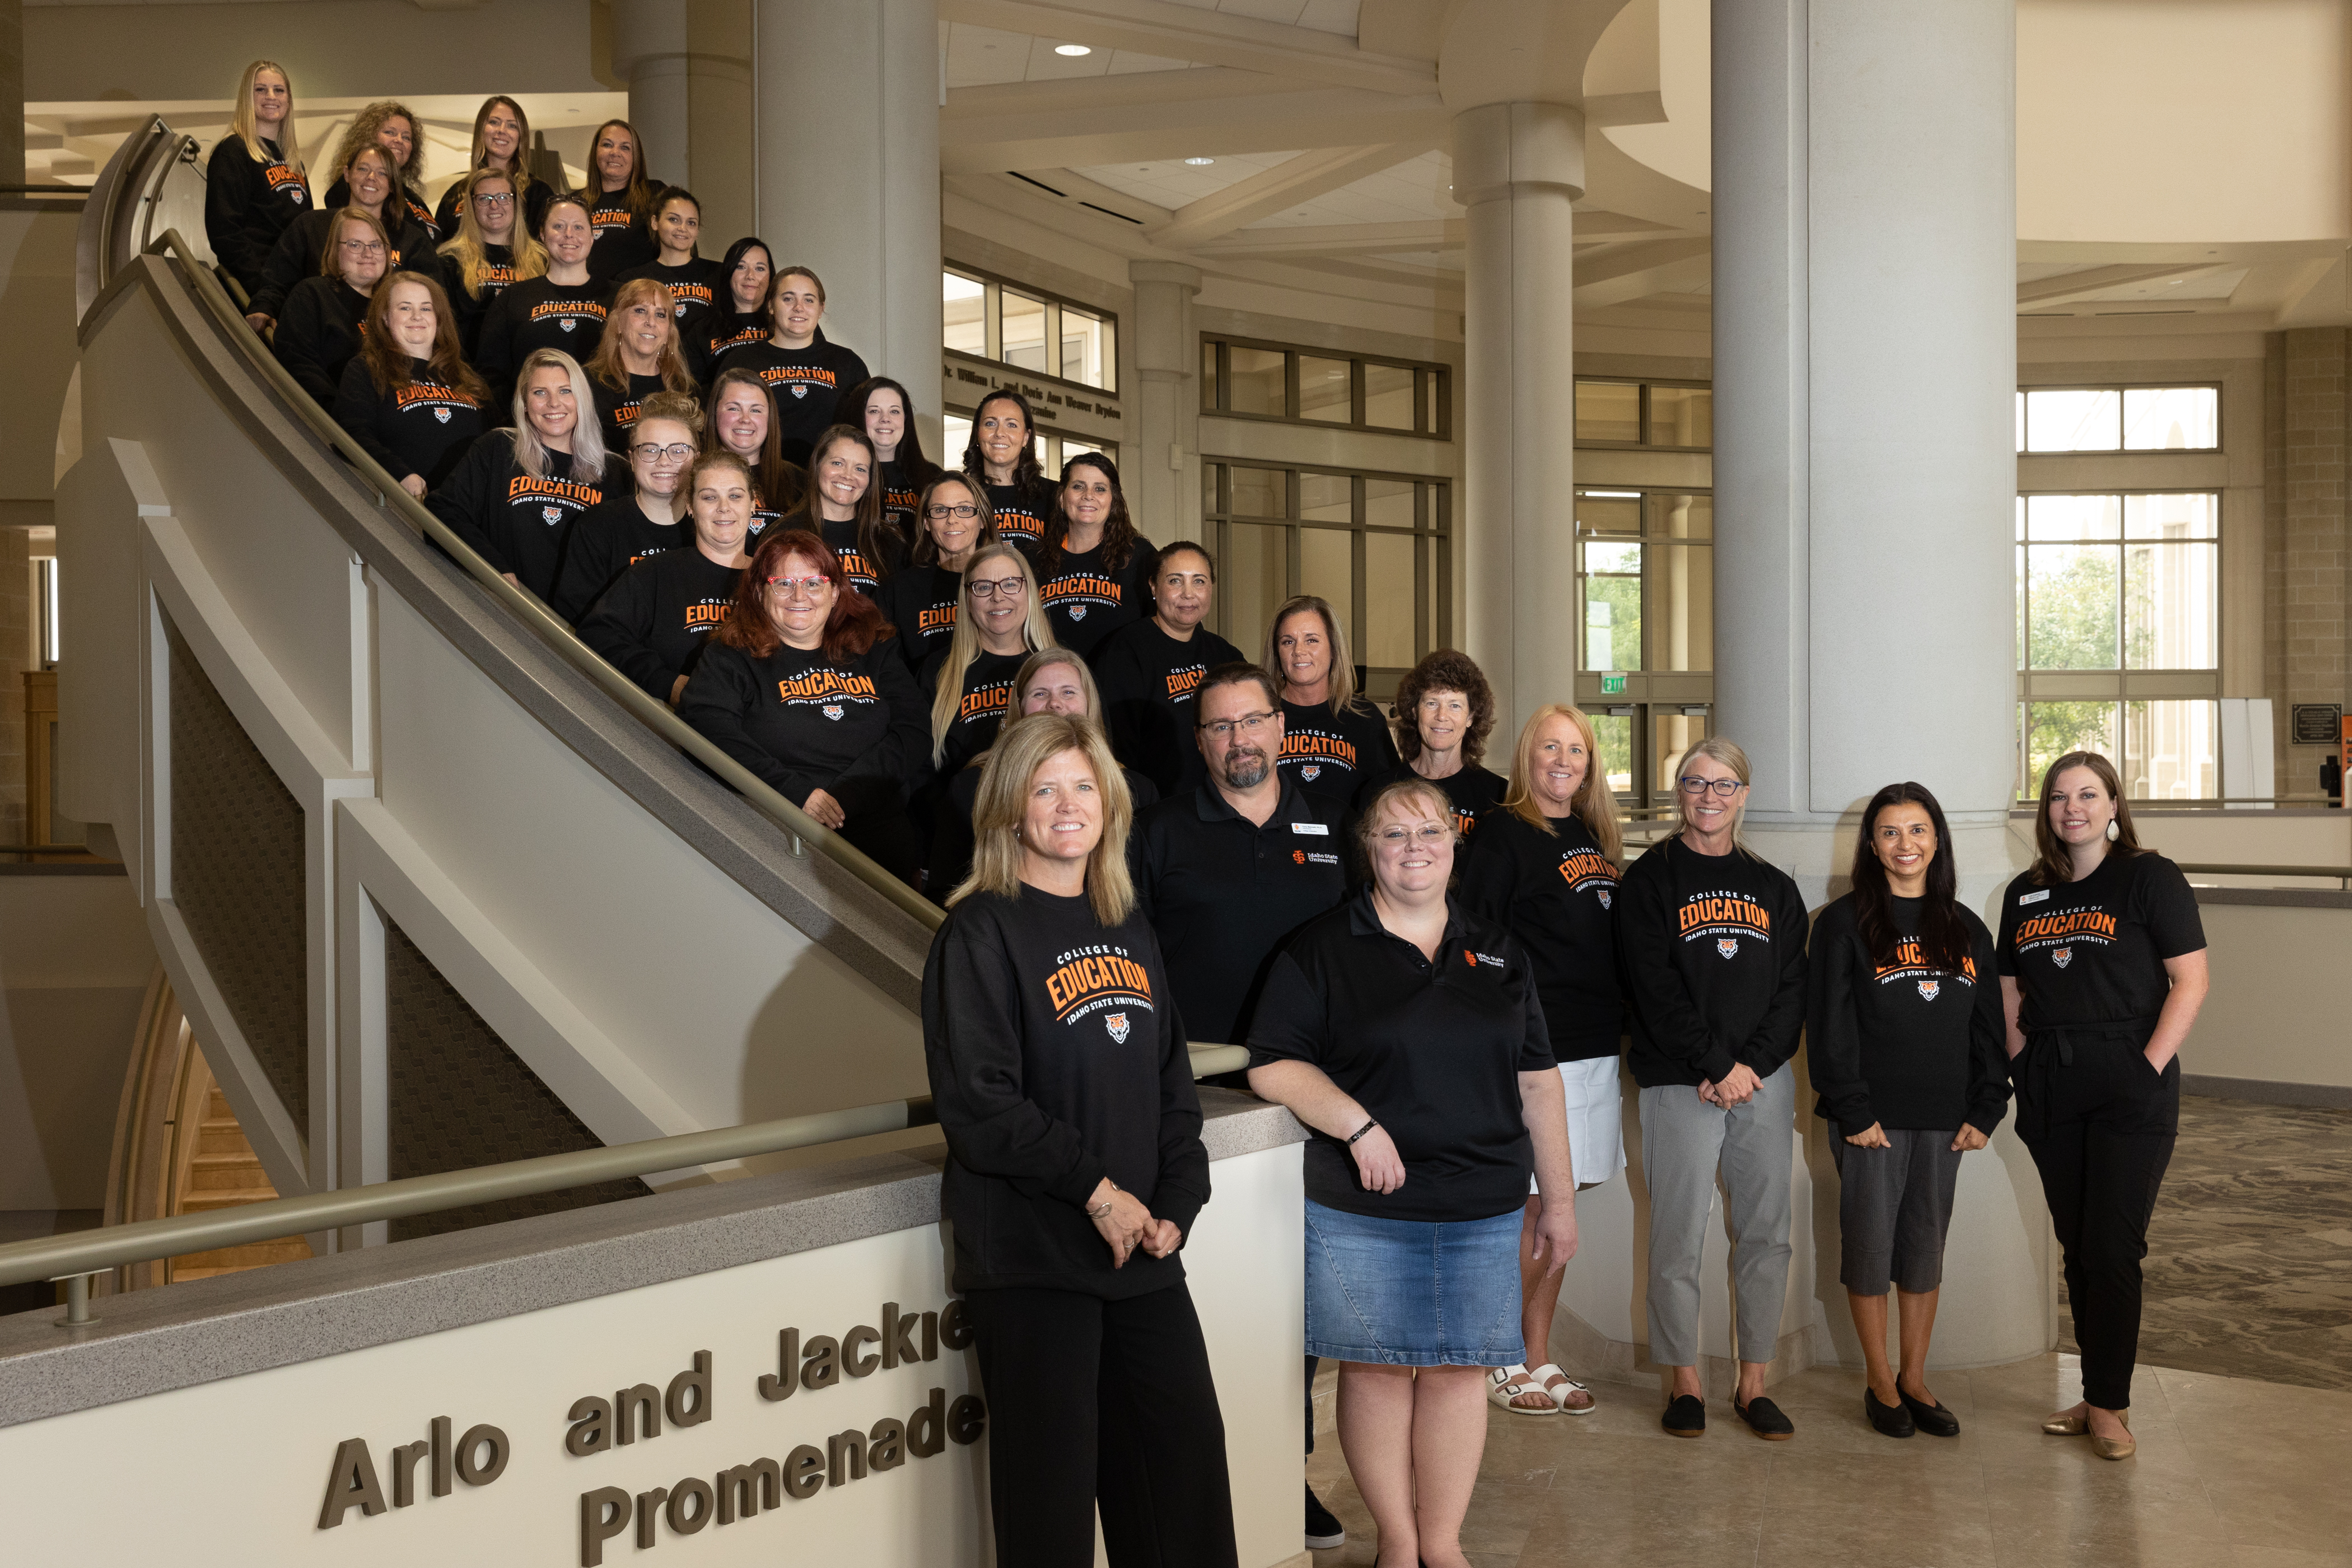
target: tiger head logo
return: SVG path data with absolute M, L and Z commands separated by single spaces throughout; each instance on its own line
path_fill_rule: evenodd
M 1940 990 L 1939 981 L 1924 979 L 1917 982 L 1917 992 L 1924 1000 L 1931 1002 L 1937 999 Z
M 1130 1035 L 1129 1022 L 1127 1015 L 1122 1012 L 1105 1015 L 1105 1022 L 1108 1035 L 1114 1044 L 1124 1044 Z
M 562 507 L 551 505 L 541 508 L 542 519 L 545 523 L 551 526 L 561 522 L 563 514 Z
M 562 331 L 567 333 L 573 332 L 578 322 L 572 318 L 567 317 L 560 320 L 558 323 Z
M 1087 606 L 1081 605 L 1070 606 L 1067 613 L 1072 621 L 1079 621 L 1084 619 L 1087 612 Z
M 1321 770 L 1320 765 L 1308 765 L 1301 768 L 1300 775 L 1303 780 L 1312 782 L 1319 776 Z
M 1727 960 L 1736 958 L 1740 945 L 1736 938 L 1726 938 L 1717 940 L 1716 946 L 1718 953 Z
M 2071 963 L 2072 952 L 2071 947 L 2062 947 L 2055 950 L 2052 955 L 2053 963 L 2060 968 L 2067 967 Z
M 686 313 L 688 307 L 684 302 L 679 302 L 675 306 L 674 314 L 681 320 Z
M 1612 905 L 1612 891 L 1609 889 L 1605 887 L 1597 889 L 1596 893 L 1597 899 L 1604 910 L 1611 909 Z
M 823 715 L 830 721 L 837 721 L 843 716 L 844 709 L 840 704 L 827 704 L 821 709 Z
M 451 412 L 446 406 L 434 408 L 435 416 L 438 422 L 446 425 L 451 417 Z
M 796 399 L 804 399 L 808 389 L 804 384 L 796 384 L 789 389 Z

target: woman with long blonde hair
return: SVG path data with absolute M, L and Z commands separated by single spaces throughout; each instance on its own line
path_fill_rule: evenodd
M 697 388 L 681 354 L 675 311 L 667 288 L 656 279 L 640 279 L 619 285 L 612 299 L 598 346 L 584 366 L 595 394 L 596 414 L 608 448 L 624 451 L 629 444 L 629 433 L 646 399 L 663 390 L 690 396 Z
M 942 775 L 951 775 L 991 745 L 1012 704 L 1014 677 L 1029 655 L 1055 645 L 1025 553 L 1008 541 L 994 541 L 975 550 L 964 571 L 955 625 L 947 648 L 929 661 L 920 678 L 930 701 L 931 763 Z
M 1365 798 L 1401 765 L 1388 727 L 1376 707 L 1358 694 L 1356 674 L 1343 622 L 1328 601 L 1314 595 L 1296 595 L 1279 605 L 1268 625 L 1264 665 L 1280 682 L 1285 731 L 1280 769 L 1303 788 L 1346 801 Z
M 553 605 L 557 597 L 557 575 L 577 521 L 604 502 L 606 455 L 593 414 L 593 400 L 585 374 L 572 358 L 556 350 L 538 350 L 525 359 L 510 402 L 510 428 L 489 430 L 477 440 L 448 482 L 427 497 L 427 507 L 507 579 Z
M 922 1009 L 928 1076 L 949 1152 L 940 1205 L 956 1243 L 952 1282 L 971 1324 L 989 1404 L 992 1519 L 998 1561 L 1054 1566 L 1091 1563 L 1097 1516 L 1112 1558 L 1229 1568 L 1237 1561 L 1224 1436 L 1204 1342 L 1177 1251 L 1210 1194 L 1200 1107 L 1157 938 L 1136 903 L 1124 854 L 1130 803 L 1099 729 L 1080 719 L 1043 714 L 1015 727 L 994 752 L 979 788 L 973 872 L 953 893 L 925 966 Z
M 286 227 L 312 205 L 298 135 L 290 77 L 281 65 L 258 58 L 245 68 L 226 133 L 214 146 L 206 166 L 205 233 L 215 260 L 236 280 L 249 298 L 261 285 L 270 253 Z M 256 312 L 247 318 L 259 331 L 271 324 L 267 313 Z
M 1591 719 L 1573 705 L 1553 702 L 1538 708 L 1518 734 L 1503 802 L 1481 818 L 1462 863 L 1458 891 L 1463 903 L 1509 931 L 1528 951 L 1565 1096 L 1574 1179 L 1580 1189 L 1606 1182 L 1623 1167 L 1618 1052 L 1623 1016 L 1612 915 L 1622 853 L 1620 808 L 1606 776 Z M 1521 1242 L 1522 1330 L 1528 1362 L 1496 1369 L 1489 1381 L 1489 1401 L 1519 1415 L 1588 1414 L 1596 1406 L 1591 1391 L 1566 1374 L 1547 1353 L 1562 1278 L 1534 1252 L 1542 1200 L 1531 1194 L 1524 1213 Z
M 1675 771 L 1681 830 L 1654 846 L 1626 870 L 1618 892 L 1617 929 L 1632 1021 L 1628 1063 L 1639 1086 L 1645 1178 L 1651 1197 L 1647 1311 L 1652 1360 L 1668 1372 L 1668 1403 L 1661 1426 L 1676 1437 L 1703 1436 L 1706 1413 L 1697 1370 L 1702 1252 L 1719 1176 L 1734 1244 L 1735 1342 L 1739 1366 L 1732 1409 L 1761 1438 L 1793 1437 L 1795 1427 L 1762 1389 L 1777 1347 L 1790 1257 L 1790 1143 L 1796 1099 L 1792 1067 L 1806 1005 L 1808 910 L 1795 881 L 1738 843 L 1751 772 L 1745 751 L 1725 737 L 1708 736 L 1685 752 Z
M 483 317 L 500 292 L 511 285 L 545 275 L 550 263 L 546 250 L 521 223 L 515 177 L 503 170 L 484 168 L 461 178 L 451 189 L 457 198 L 454 212 L 455 234 L 438 247 L 442 281 L 458 315 L 461 342 L 469 356 L 475 353 Z

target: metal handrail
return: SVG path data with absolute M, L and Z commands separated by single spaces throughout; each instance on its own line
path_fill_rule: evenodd
M 930 931 L 941 925 L 945 914 L 830 829 L 825 828 L 590 649 L 533 595 L 512 584 L 395 481 L 299 385 L 262 345 L 215 276 L 174 227 L 150 244 L 145 253 L 169 258 L 279 397 L 321 442 L 352 465 L 363 483 L 375 491 L 379 504 L 434 542 L 553 650 L 667 742 L 708 768 L 798 841 L 811 843 Z
M 2259 864 L 2177 862 L 2178 868 L 2185 874 L 2283 877 L 2326 879 L 2352 881 L 2352 866 L 2295 866 Z

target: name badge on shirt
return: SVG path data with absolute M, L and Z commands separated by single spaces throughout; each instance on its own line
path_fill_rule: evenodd
M 2021 895 L 2017 900 L 2019 906 L 2047 900 L 2051 896 L 2053 889 L 2045 889 L 2035 892 Z
M 1293 834 L 1321 836 L 1328 836 L 1328 828 L 1327 825 L 1311 822 L 1294 822 L 1289 826 Z

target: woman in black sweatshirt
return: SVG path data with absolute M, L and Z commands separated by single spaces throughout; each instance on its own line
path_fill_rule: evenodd
M 972 876 L 953 892 L 924 970 L 922 1009 L 929 1079 L 949 1150 L 940 1207 L 956 1240 L 952 1286 L 963 1295 L 989 1398 L 992 1508 L 998 1561 L 1043 1568 L 1083 1568 L 1093 1562 L 1097 1513 L 1114 1560 L 1229 1568 L 1237 1561 L 1223 1432 L 1204 1342 L 1178 1253 L 1211 1192 L 1200 1105 L 1155 934 L 1138 910 L 1123 854 L 1131 807 L 1099 731 L 1081 721 L 1045 716 L 1012 731 L 982 782 Z
M 731 453 L 699 457 L 687 477 L 693 538 L 691 548 L 667 551 L 629 566 L 579 624 L 582 639 L 648 693 L 676 708 L 709 637 L 730 615 L 747 561 L 742 551 L 751 491 L 748 470 Z
M 1286 730 L 1278 767 L 1303 788 L 1346 802 L 1369 797 L 1399 766 L 1389 728 L 1376 706 L 1357 694 L 1355 670 L 1344 626 L 1328 601 L 1315 595 L 1297 595 L 1279 605 L 1267 627 L 1264 667 L 1280 681 Z
M 387 268 L 437 273 L 430 235 L 409 216 L 398 193 L 391 155 L 375 147 L 362 148 L 352 167 L 352 184 L 344 192 L 347 199 L 325 209 L 305 213 L 286 226 L 270 253 L 260 285 L 252 294 L 252 310 L 275 320 L 281 312 L 286 298 L 303 279 L 319 275 L 324 268 L 327 231 L 334 212 L 351 205 L 374 216 L 389 240 Z
M 419 189 L 423 176 L 424 156 L 420 121 L 413 110 L 395 100 L 379 100 L 365 106 L 353 116 L 341 136 L 331 165 L 331 182 L 320 205 L 330 208 L 345 205 L 351 198 L 346 183 L 349 168 L 360 149 L 373 147 L 386 153 L 393 163 L 394 184 L 407 218 L 434 243 L 443 237 Z
M 551 605 L 560 616 L 578 626 L 593 605 L 633 567 L 657 555 L 682 549 L 693 542 L 686 477 L 698 454 L 695 444 L 702 420 L 693 399 L 680 393 L 660 392 L 647 399 L 624 453 L 630 483 L 614 472 L 604 503 L 581 515 L 565 545 Z
M 984 482 L 996 535 L 1033 551 L 1042 541 L 1054 503 L 1054 489 L 1045 478 L 1036 450 L 1034 416 L 1024 395 L 1002 389 L 985 395 L 973 414 L 963 468 Z
M 696 388 L 679 353 L 677 328 L 667 288 L 652 279 L 640 279 L 619 285 L 609 304 L 607 318 L 594 354 L 585 364 L 595 396 L 597 416 L 608 450 L 626 450 L 630 432 L 645 399 L 662 391 L 690 396 Z
M 1082 451 L 1066 461 L 1045 532 L 1035 551 L 1040 598 L 1058 643 L 1084 654 L 1113 633 L 1142 617 L 1149 605 L 1149 577 L 1157 549 L 1136 531 L 1115 463 L 1104 454 Z
M 1508 783 L 1482 763 L 1496 715 L 1492 688 L 1474 659 L 1454 648 L 1440 648 L 1423 657 L 1399 682 L 1392 705 L 1395 742 L 1402 766 L 1437 784 L 1453 804 L 1456 827 L 1467 837 L 1488 811 L 1501 804 Z
M 905 810 L 907 784 L 921 763 L 926 735 L 919 693 L 873 601 L 849 588 L 842 563 L 814 533 L 772 528 L 754 553 L 730 616 L 704 652 L 678 703 L 678 715 L 813 818 L 912 888 L 919 878 L 920 854 Z
M 878 601 L 897 631 L 910 672 L 919 671 L 935 654 L 947 647 L 957 620 L 963 570 L 977 548 L 994 540 L 981 485 L 967 475 L 951 469 L 934 477 L 917 501 L 922 525 L 905 565 L 885 583 Z
M 802 506 L 806 491 L 806 472 L 783 458 L 772 403 L 763 384 L 749 370 L 732 369 L 719 374 L 704 402 L 709 413 L 704 433 L 704 450 L 730 452 L 744 461 L 755 487 L 747 552 L 765 530 Z
M 772 328 L 766 305 L 773 277 L 772 256 L 765 242 L 753 236 L 734 240 L 719 263 L 713 310 L 704 322 L 702 337 L 690 345 L 697 375 L 709 379 L 724 355 L 733 349 L 767 341 Z
M 280 310 L 271 345 L 278 360 L 323 410 L 334 406 L 344 371 L 360 349 L 362 327 L 375 286 L 385 274 L 387 244 L 376 219 L 360 208 L 345 207 L 332 212 L 327 234 L 325 272 L 298 283 Z
M 840 559 L 854 588 L 873 599 L 907 559 L 907 541 L 887 521 L 883 511 L 876 457 L 870 443 L 860 431 L 846 426 L 835 426 L 820 434 L 811 452 L 802 502 L 782 521 L 780 526 L 803 528 L 819 534 Z
M 527 115 L 514 99 L 495 94 L 481 104 L 474 123 L 468 169 L 474 172 L 492 171 L 507 174 L 518 196 L 519 210 L 515 215 L 520 234 L 536 235 L 555 190 L 544 181 L 534 178 L 530 168 L 532 135 Z M 435 209 L 433 222 L 436 231 L 445 238 L 458 233 L 467 182 L 463 177 L 446 189 Z
M 1682 830 L 1656 843 L 1627 869 L 1616 897 L 1616 931 L 1633 1023 L 1628 1063 L 1639 1086 L 1645 1174 L 1652 1200 L 1647 1306 L 1652 1359 L 1671 1371 L 1670 1403 L 1661 1423 L 1674 1436 L 1701 1436 L 1706 1419 L 1697 1370 L 1701 1253 L 1719 1171 L 1733 1235 L 1738 1375 L 1733 1409 L 1760 1437 L 1791 1437 L 1794 1426 L 1762 1391 L 1765 1370 L 1776 1352 L 1790 1259 L 1793 1058 L 1804 1016 L 1808 911 L 1794 880 L 1738 843 L 1749 773 L 1745 752 L 1723 737 L 1706 738 L 1682 756 L 1675 781 Z
M 611 119 L 599 127 L 592 141 L 590 174 L 584 193 L 591 197 L 590 217 L 594 239 L 587 263 L 591 274 L 600 285 L 609 288 L 621 275 L 655 259 L 658 251 L 649 234 L 657 188 L 647 174 L 642 142 L 629 121 Z
M 346 366 L 334 409 L 335 418 L 404 489 L 420 500 L 454 470 L 481 430 L 488 389 L 462 359 L 449 308 L 437 282 L 415 272 L 391 273 L 377 286 L 367 314 L 362 352 Z
M 698 199 L 681 185 L 665 189 L 656 202 L 651 231 L 658 250 L 655 259 L 620 274 L 617 284 L 646 278 L 662 283 L 669 293 L 681 357 L 698 386 L 708 375 L 709 365 L 704 354 L 711 322 L 719 309 L 718 291 L 723 285 L 720 263 L 698 256 L 699 208 Z
M 1985 1147 L 2007 1104 L 2009 1087 L 1993 941 L 1982 921 L 1958 900 L 1948 828 L 1938 803 L 1923 785 L 1908 782 L 1881 788 L 1864 809 L 1851 875 L 1853 890 L 1823 910 L 1811 930 L 1807 1026 L 1808 1062 L 1819 1113 L 1832 1122 L 1831 1151 L 1840 1174 L 1841 1279 L 1866 1360 L 1865 1416 L 1888 1436 L 1958 1436 L 1959 1422 L 1927 1388 L 1925 1375 L 1953 1198 L 1963 1152 Z M 1889 1369 L 1885 1346 L 1889 1282 L 1900 1295 L 1901 1377 Z
M 551 602 L 569 538 L 579 518 L 605 501 L 605 460 L 583 372 L 567 355 L 544 349 L 526 359 L 511 410 L 511 428 L 491 430 L 478 439 L 447 484 L 427 497 L 427 506 L 492 567 L 543 601 Z
M 546 252 L 523 224 L 516 209 L 518 200 L 513 176 L 501 170 L 488 168 L 462 178 L 453 189 L 460 193 L 454 236 L 437 248 L 442 281 L 458 316 L 460 340 L 470 360 L 477 354 L 483 319 L 500 293 L 514 284 L 545 275 L 550 261 Z
M 839 423 L 865 431 L 880 466 L 877 477 L 884 522 L 904 542 L 919 538 L 918 500 L 924 487 L 942 470 L 925 457 L 915 424 L 911 397 L 898 381 L 873 375 L 849 390 L 836 411 Z
M 1221 664 L 1247 661 L 1235 647 L 1202 626 L 1214 599 L 1215 562 L 1203 545 L 1180 539 L 1158 552 L 1150 578 L 1153 613 L 1098 643 L 1090 661 L 1102 694 L 1108 731 L 1121 762 L 1150 776 L 1164 798 L 1200 786 L 1206 777 L 1196 734 L 1196 691 L 1207 671 Z
M 216 260 L 250 297 L 263 283 L 268 257 L 286 226 L 310 207 L 311 200 L 296 132 L 290 78 L 279 64 L 257 59 L 246 68 L 228 130 L 213 148 L 206 165 L 205 237 Z M 248 320 L 257 331 L 269 325 L 269 316 L 248 309 Z
M 774 401 L 783 454 L 787 460 L 805 464 L 816 437 L 838 421 L 835 410 L 843 394 L 869 378 L 867 365 L 856 353 L 825 339 L 821 331 L 826 296 L 822 281 L 805 267 L 786 267 L 773 276 L 767 304 L 770 331 L 766 341 L 731 349 L 718 361 L 717 369 L 747 368 L 759 376 Z
M 474 362 L 502 409 L 512 396 L 518 367 L 540 350 L 555 350 L 583 363 L 596 351 L 608 312 L 609 289 L 591 279 L 585 263 L 593 237 L 583 199 L 566 195 L 551 200 L 540 237 L 549 258 L 545 275 L 507 287 L 483 316 Z
M 919 677 L 929 704 L 932 767 L 942 779 L 950 778 L 992 744 L 1011 707 L 1014 678 L 1031 654 L 1055 645 L 1039 604 L 1027 559 L 1017 547 L 1000 540 L 976 549 L 964 573 L 956 622 L 948 647 L 931 658 Z

